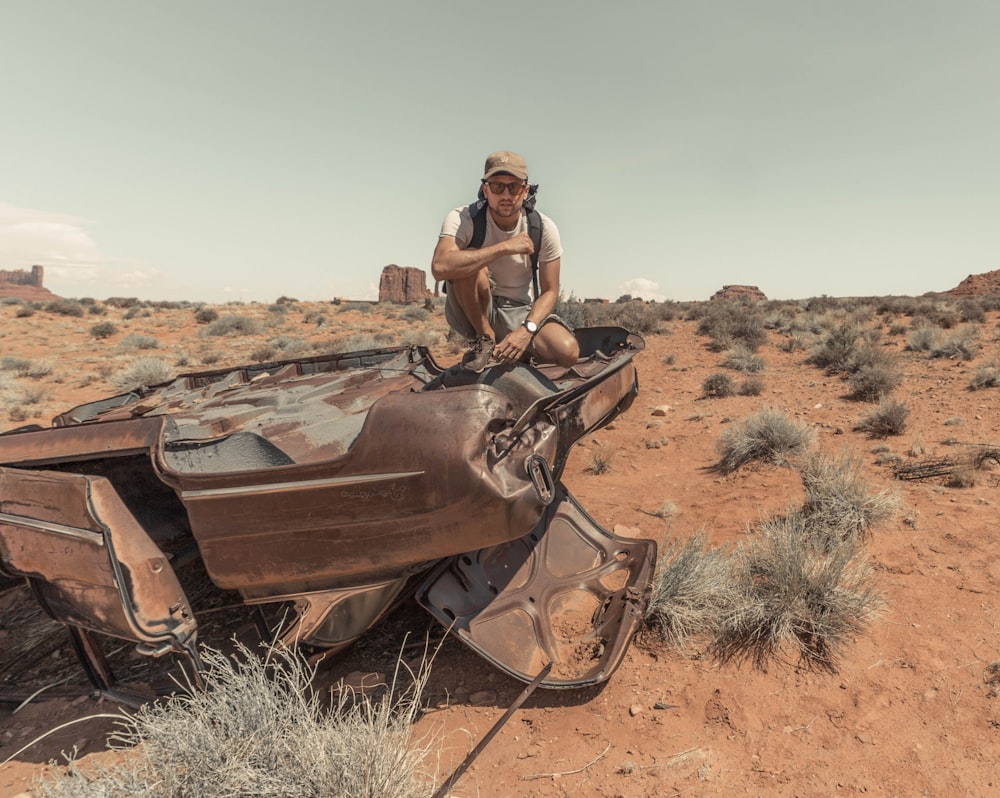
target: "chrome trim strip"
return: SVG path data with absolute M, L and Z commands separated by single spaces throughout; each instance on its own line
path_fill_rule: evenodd
M 52 522 L 48 522 L 24 516 L 0 512 L 0 523 L 6 523 L 52 533 L 81 539 L 104 546 L 104 536 L 99 532 L 73 527 Z
M 423 475 L 425 471 L 414 471 L 380 474 L 356 475 L 348 477 L 337 477 L 322 479 L 248 485 L 233 487 L 181 491 L 181 496 L 184 500 L 248 494 L 262 494 L 298 490 L 302 490 L 382 482 L 415 477 Z

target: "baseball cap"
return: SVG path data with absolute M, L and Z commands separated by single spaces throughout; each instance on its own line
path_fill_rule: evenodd
M 507 151 L 500 151 L 489 154 L 485 160 L 484 179 L 487 179 L 497 174 L 505 173 L 524 180 L 528 179 L 528 167 L 523 157 L 515 153 Z

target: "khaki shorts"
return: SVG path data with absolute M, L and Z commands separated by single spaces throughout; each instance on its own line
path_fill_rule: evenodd
M 514 330 L 522 326 L 531 309 L 531 304 L 493 294 L 487 314 L 496 336 L 497 342 Z M 469 339 L 476 339 L 477 332 L 454 297 L 454 293 L 450 291 L 446 295 L 445 312 L 446 320 L 455 331 Z M 557 314 L 550 314 L 539 324 L 539 328 L 550 322 L 558 323 L 569 330 L 568 326 Z M 533 346 L 529 346 L 529 351 L 533 351 Z

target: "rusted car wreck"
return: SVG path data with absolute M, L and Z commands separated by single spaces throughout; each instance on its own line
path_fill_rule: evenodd
M 410 595 L 462 640 L 501 669 L 526 682 L 547 669 L 542 687 L 580 687 L 606 680 L 621 661 L 643 611 L 655 561 L 655 543 L 613 536 L 588 516 L 559 481 L 571 447 L 584 435 L 608 423 L 630 406 L 638 388 L 633 358 L 643 347 L 642 339 L 619 328 L 579 329 L 582 355 L 576 367 L 497 366 L 478 374 L 439 366 L 422 345 L 370 350 L 181 375 L 169 382 L 79 406 L 54 418 L 52 428 L 24 427 L 0 435 L 0 573 L 25 578 L 47 613 L 66 625 L 90 677 L 102 689 L 114 682 L 99 641 L 105 635 L 135 642 L 143 654 L 182 653 L 198 670 L 198 607 L 190 604 L 175 572 L 197 558 L 217 587 L 237 592 L 247 606 L 283 602 L 295 609 L 282 639 L 318 650 L 338 651 L 357 639 L 396 604 Z

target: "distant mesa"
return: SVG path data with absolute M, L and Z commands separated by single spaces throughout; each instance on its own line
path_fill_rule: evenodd
M 726 285 L 715 293 L 710 299 L 710 301 L 721 301 L 725 300 L 750 302 L 763 301 L 768 301 L 766 296 L 757 286 L 743 285 Z
M 9 297 L 28 300 L 50 300 L 59 298 L 43 286 L 44 268 L 39 265 L 35 265 L 29 270 L 0 270 L 0 299 Z
M 954 288 L 943 293 L 954 296 L 970 296 L 994 294 L 1000 294 L 1000 270 L 994 270 L 983 274 L 970 275 Z
M 426 274 L 422 269 L 411 267 L 402 267 L 392 264 L 384 267 L 381 276 L 379 290 L 379 302 L 395 303 L 400 304 L 414 302 L 422 302 L 430 298 L 431 294 L 427 287 Z

